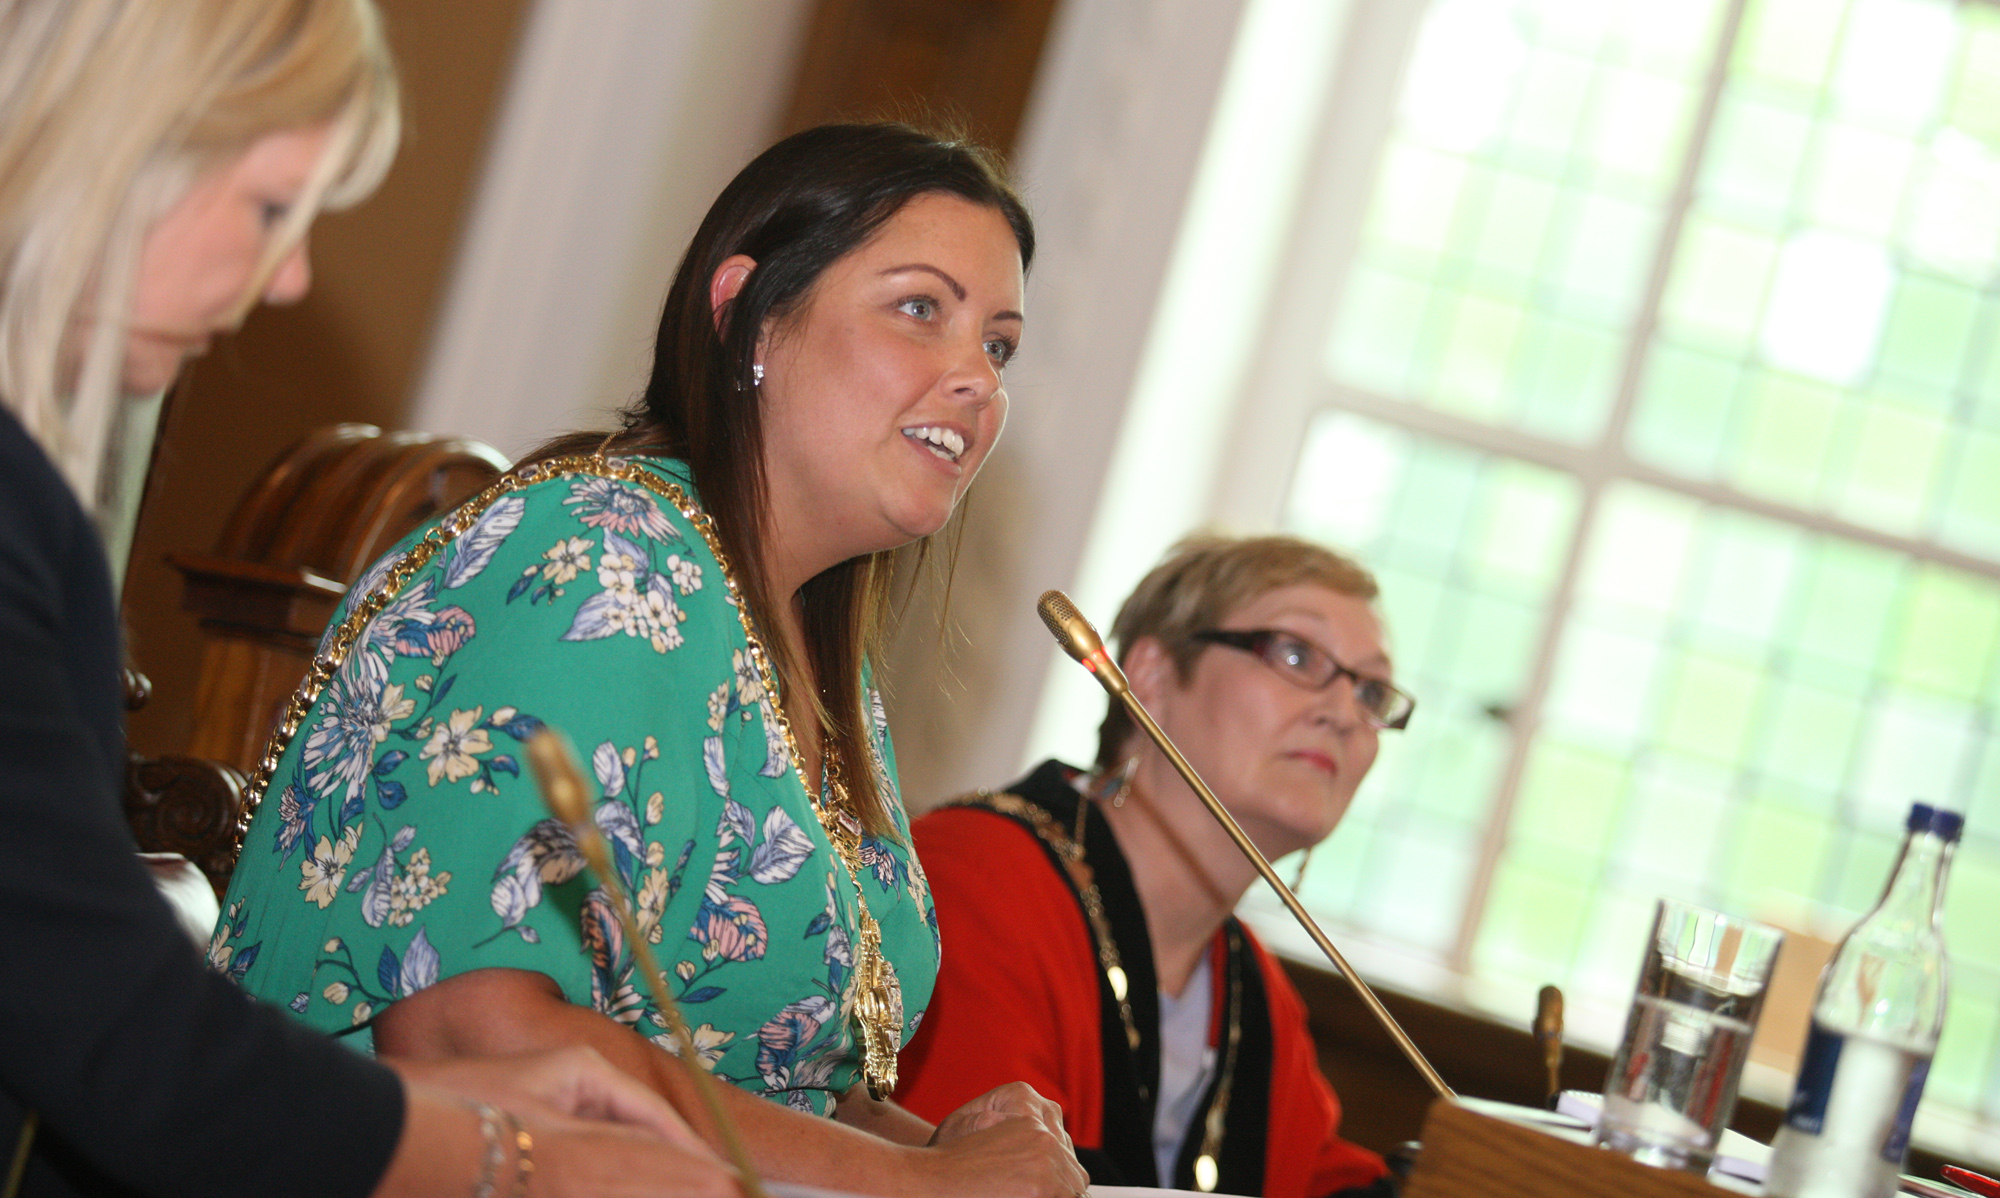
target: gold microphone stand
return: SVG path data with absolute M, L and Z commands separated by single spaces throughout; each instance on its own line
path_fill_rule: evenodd
M 20 1189 L 38 1125 L 38 1112 L 31 1109 L 25 1112 L 5 1180 L 4 1186 L 0 1186 L 0 1194 L 7 1198 L 15 1198 Z
M 610 851 L 592 818 L 586 786 L 571 749 L 559 733 L 545 727 L 528 740 L 525 751 L 547 807 L 568 828 L 591 871 L 612 900 L 611 904 L 654 1002 L 681 1047 L 678 1056 L 689 1069 L 696 1090 L 733 1166 L 737 1169 L 745 1198 L 769 1198 L 736 1132 L 735 1125 L 722 1108 L 718 1083 L 699 1060 L 694 1038 L 667 987 L 647 939 L 638 926 L 632 902 L 612 862 Z
M 1561 990 L 1554 985 L 1544 985 L 1538 993 L 1536 1013 L 1532 1025 L 1533 1035 L 1542 1052 L 1547 1081 L 1545 1103 L 1548 1109 L 1556 1110 L 1562 1087 L 1560 1074 L 1564 1051 L 1563 1040 L 1564 1002 Z
M 1457 1097 L 1369 987 L 1353 969 L 1264 856 L 1136 698 L 1118 665 L 1109 657 L 1096 630 L 1062 591 L 1053 590 L 1043 593 L 1037 607 L 1042 620 L 1065 650 L 1085 666 L 1111 695 L 1121 703 L 1166 756 L 1242 853 L 1363 1001 L 1367 1008 L 1439 1097 Z

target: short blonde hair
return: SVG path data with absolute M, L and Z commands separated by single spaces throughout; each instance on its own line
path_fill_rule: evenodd
M 243 302 L 247 310 L 320 209 L 350 204 L 374 190 L 395 152 L 401 129 L 395 76 L 372 0 L 0 0 L 0 398 L 58 464 L 87 507 L 98 505 L 105 444 L 117 415 L 127 320 L 144 235 L 204 171 L 223 166 L 267 134 L 330 122 L 334 136 L 301 201 L 273 234 L 262 268 Z
M 1266 593 L 1292 585 L 1310 584 L 1370 602 L 1380 594 L 1373 574 L 1348 557 L 1310 541 L 1283 535 L 1236 537 L 1201 532 L 1184 538 L 1145 576 L 1121 606 L 1111 629 L 1121 666 L 1138 640 L 1152 638 L 1166 649 L 1180 679 L 1186 682 L 1204 645 L 1193 634 L 1218 627 L 1230 613 Z M 1106 770 L 1116 766 L 1136 726 L 1121 703 L 1112 702 L 1100 728 L 1097 764 Z

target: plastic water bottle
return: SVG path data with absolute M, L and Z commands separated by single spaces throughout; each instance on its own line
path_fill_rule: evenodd
M 1912 806 L 1895 868 L 1879 903 L 1843 940 L 1821 977 L 1802 1063 L 1786 1119 L 1775 1140 L 1765 1193 L 1773 1198 L 1891 1198 L 1896 1193 L 1913 1120 L 1942 1027 L 1947 991 L 1947 964 L 1940 927 L 1942 899 L 1948 865 L 1964 824 L 1961 814 L 1918 803 Z

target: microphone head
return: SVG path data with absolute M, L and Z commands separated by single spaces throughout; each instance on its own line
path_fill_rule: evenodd
M 1064 650 L 1079 661 L 1085 661 L 1103 648 L 1101 637 L 1066 594 L 1059 590 L 1048 590 L 1040 598 L 1037 607 L 1041 619 Z
M 525 746 L 528 761 L 547 806 L 557 819 L 573 827 L 588 827 L 592 824 L 590 799 L 574 754 L 565 738 L 553 729 L 545 726 L 530 737 Z
M 1039 615 L 1054 637 L 1066 652 L 1086 667 L 1114 698 L 1128 695 L 1129 685 L 1118 665 L 1109 655 L 1097 631 L 1061 590 L 1049 590 L 1042 595 L 1037 606 Z
M 1533 1023 L 1533 1030 L 1537 1039 L 1560 1038 L 1563 1030 L 1564 1014 L 1564 998 L 1560 989 L 1552 985 L 1544 985 L 1538 993 L 1536 1014 Z

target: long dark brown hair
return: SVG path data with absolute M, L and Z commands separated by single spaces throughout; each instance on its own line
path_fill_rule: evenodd
M 784 640 L 772 635 L 783 596 L 773 594 L 760 548 L 766 525 L 762 411 L 752 371 L 761 335 L 799 313 L 827 267 L 865 243 L 905 204 L 924 194 L 948 193 L 1000 211 L 1016 236 L 1024 272 L 1033 260 L 1034 236 L 1031 218 L 990 154 L 975 144 L 896 123 L 825 125 L 787 137 L 750 162 L 721 193 L 698 229 L 670 285 L 658 331 L 653 372 L 644 394 L 622 414 L 622 429 L 607 442 L 603 434 L 570 434 L 538 449 L 529 460 L 596 450 L 656 452 L 685 460 L 780 675 L 795 696 L 801 672 Z M 805 653 L 819 690 L 812 698 L 829 759 L 837 762 L 863 825 L 878 836 L 894 831 L 887 798 L 877 785 L 868 744 L 871 721 L 860 686 L 864 663 L 878 655 L 889 616 L 894 550 L 852 558 L 815 576 L 802 587 Z M 710 281 L 725 260 L 740 253 L 756 261 L 739 293 L 718 312 L 709 306 Z

